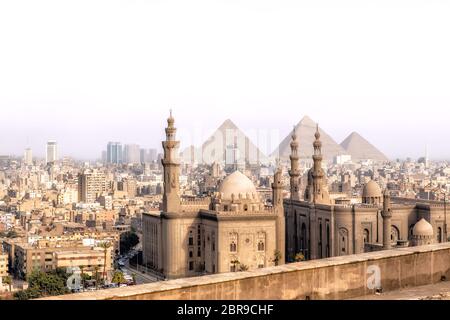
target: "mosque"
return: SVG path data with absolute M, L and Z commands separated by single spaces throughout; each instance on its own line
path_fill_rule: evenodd
M 322 155 L 319 129 L 317 128 L 313 145 L 314 151 L 313 159 L 314 164 L 307 174 L 307 183 L 303 197 L 300 193 L 300 178 L 298 148 L 298 143 L 295 130 L 292 135 L 290 163 L 291 167 L 290 174 L 290 199 L 284 199 L 284 206 L 286 221 L 286 261 L 293 262 L 300 252 L 307 260 L 319 259 L 403 247 L 424 245 L 439 242 L 446 242 L 448 238 L 447 221 L 445 204 L 437 202 L 398 198 L 391 198 L 388 190 L 382 191 L 377 183 L 372 180 L 365 185 L 361 197 L 361 202 L 356 204 L 336 204 L 330 197 L 326 176 L 322 166 Z
M 176 129 L 174 125 L 174 118 L 170 115 L 166 132 L 166 139 L 163 143 L 164 155 L 162 162 L 164 170 L 164 188 L 161 212 L 143 214 L 143 261 L 145 265 L 162 274 L 168 279 L 173 279 L 200 275 L 258 269 L 284 263 L 285 239 L 285 222 L 283 206 L 283 189 L 280 170 L 276 171 L 272 186 L 273 206 L 265 205 L 251 180 L 238 170 L 224 178 L 216 193 L 212 197 L 188 200 L 181 197 L 179 184 L 180 164 L 177 159 L 179 143 L 176 139 Z
M 315 134 L 313 161 L 313 167 L 307 172 L 307 183 L 304 194 L 300 194 L 301 173 L 299 167 L 299 145 L 295 131 L 292 136 L 290 163 L 290 197 L 283 198 L 282 170 L 277 168 L 273 178 L 272 191 L 272 205 L 265 204 L 252 181 L 241 172 L 236 171 L 225 178 L 211 198 L 186 199 L 181 196 L 179 183 L 180 165 L 178 157 L 179 142 L 176 138 L 175 120 L 171 114 L 167 121 L 166 140 L 162 142 L 164 153 L 162 163 L 164 170 L 164 184 L 163 199 L 160 212 L 151 212 L 143 215 L 143 264 L 170 279 L 229 272 L 252 270 L 292 262 L 301 254 L 307 260 L 319 259 L 408 246 L 424 245 L 444 241 L 447 237 L 445 208 L 442 204 L 408 199 L 391 198 L 388 190 L 382 191 L 376 182 L 370 181 L 365 185 L 360 204 L 336 204 L 329 195 L 326 173 L 322 166 L 322 145 L 318 128 Z

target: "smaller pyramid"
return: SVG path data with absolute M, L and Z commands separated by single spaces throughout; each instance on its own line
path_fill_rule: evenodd
M 385 155 L 369 142 L 359 134 L 357 132 L 353 132 L 340 144 L 352 158 L 353 161 L 369 160 L 380 161 L 390 161 Z

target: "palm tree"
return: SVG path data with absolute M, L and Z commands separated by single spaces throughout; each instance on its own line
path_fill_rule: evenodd
M 110 249 L 112 245 L 111 244 L 110 242 L 106 241 L 101 243 L 100 243 L 99 247 L 103 249 L 104 251 L 104 261 L 103 278 L 103 279 L 106 284 L 107 276 L 106 272 L 107 262 L 107 257 L 108 249 Z
M 95 273 L 96 289 L 97 291 L 98 289 L 98 285 L 99 279 L 98 275 L 99 267 L 97 266 L 96 265 L 94 269 Z
M 3 277 L 3 283 L 9 285 L 9 292 L 12 292 L 12 278 L 10 276 L 7 276 Z
M 78 267 L 80 268 L 81 274 L 81 280 L 82 288 L 85 289 L 85 284 L 84 271 L 85 267 L 83 266 Z

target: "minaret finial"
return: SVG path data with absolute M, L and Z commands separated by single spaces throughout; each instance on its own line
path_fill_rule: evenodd
M 317 122 L 316 127 L 316 131 L 315 136 L 316 140 L 319 140 L 320 138 L 320 134 L 319 125 Z

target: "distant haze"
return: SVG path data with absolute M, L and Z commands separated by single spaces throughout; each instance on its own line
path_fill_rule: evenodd
M 317 122 L 338 144 L 355 130 L 392 159 L 423 156 L 427 144 L 431 159 L 450 159 L 450 44 L 448 40 L 450 3 L 443 0 L 310 1 L 264 0 L 117 1 L 113 0 L 35 1 L 0 1 L 0 153 L 21 155 L 26 147 L 31 147 L 35 155 L 44 156 L 46 140 L 58 140 L 61 154 L 86 159 L 99 158 L 108 141 L 139 144 L 143 147 L 160 149 L 169 109 L 173 109 L 183 149 L 191 144 L 199 145 L 228 118 L 245 132 L 263 131 L 280 139 L 261 151 L 272 152 L 305 114 Z

